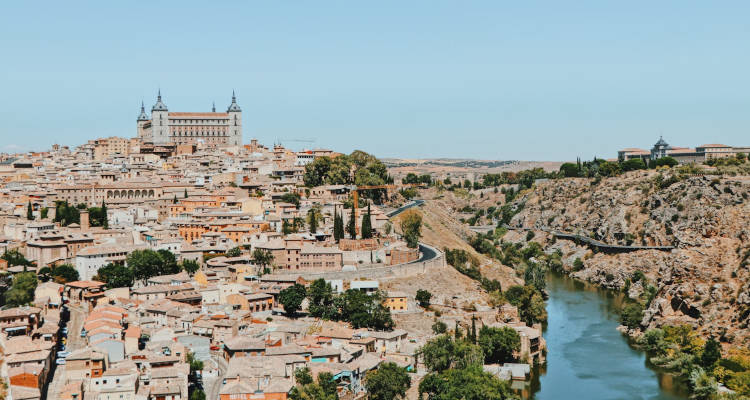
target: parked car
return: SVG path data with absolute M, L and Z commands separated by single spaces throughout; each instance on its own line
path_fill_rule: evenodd
M 69 328 L 65 327 L 62 329 L 62 333 L 67 335 L 68 331 L 68 329 Z
M 214 346 L 210 346 L 210 350 L 215 351 L 216 351 L 220 350 L 219 346 L 213 345 Z
M 59 365 L 64 365 L 66 364 L 66 360 L 62 358 L 58 358 L 56 361 L 56 364 Z
M 86 331 L 84 330 L 82 330 L 80 336 L 81 337 L 86 337 Z
M 72 353 L 65 351 L 60 351 L 58 352 L 57 353 L 57 357 L 60 358 L 66 358 Z

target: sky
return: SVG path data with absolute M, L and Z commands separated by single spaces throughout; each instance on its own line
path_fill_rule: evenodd
M 227 109 L 234 89 L 243 112 L 243 138 L 247 144 L 253 137 L 268 145 L 278 141 L 292 148 L 319 147 L 345 152 L 360 149 L 382 157 L 423 158 L 447 157 L 504 160 L 563 160 L 616 157 L 616 150 L 627 147 L 650 148 L 662 134 L 671 145 L 691 147 L 706 143 L 750 145 L 750 2 L 744 1 L 479 1 L 291 1 L 7 2 L 0 13 L 0 152 L 46 150 L 54 143 L 75 146 L 97 137 L 134 137 L 141 100 L 150 111 L 159 88 L 170 111 L 209 111 L 214 100 L 219 111 Z

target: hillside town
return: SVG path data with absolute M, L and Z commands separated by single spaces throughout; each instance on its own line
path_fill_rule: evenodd
M 426 371 L 420 349 L 430 340 L 447 332 L 477 340 L 477 329 L 509 333 L 516 342 L 510 355 L 485 364 L 486 374 L 505 381 L 525 381 L 533 364 L 543 362 L 546 352 L 540 324 L 524 324 L 513 305 L 455 307 L 457 297 L 442 293 L 442 287 L 407 285 L 401 290 L 387 290 L 396 280 L 453 273 L 442 250 L 420 242 L 420 216 L 412 211 L 422 205 L 401 195 L 428 182 L 396 183 L 378 159 L 360 150 L 348 155 L 325 149 L 294 151 L 279 144 L 267 147 L 254 139 L 242 146 L 241 111 L 234 93 L 227 112 L 169 112 L 160 92 L 149 117 L 142 105 L 135 138 L 101 137 L 74 148 L 56 144 L 50 151 L 0 155 L 0 243 L 3 301 L 0 317 L 1 370 L 6 398 L 78 400 L 282 399 L 297 398 L 312 385 L 320 385 L 339 399 L 360 399 L 393 368 L 411 381 L 412 391 Z

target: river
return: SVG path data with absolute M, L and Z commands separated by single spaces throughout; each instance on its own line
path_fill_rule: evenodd
M 536 400 L 630 399 L 675 400 L 688 398 L 684 384 L 678 383 L 672 376 L 649 367 L 644 353 L 631 347 L 626 337 L 617 330 L 620 309 L 624 295 L 587 284 L 556 274 L 548 274 L 547 286 L 550 297 L 547 303 L 548 322 L 544 336 L 547 342 L 548 352 L 546 366 L 540 368 L 525 391 L 527 397 Z

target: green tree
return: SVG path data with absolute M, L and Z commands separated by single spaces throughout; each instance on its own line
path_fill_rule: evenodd
M 544 268 L 540 265 L 534 262 L 529 261 L 527 266 L 524 272 L 524 284 L 533 286 L 539 292 L 543 291 L 546 287 L 546 272 Z
M 11 287 L 4 295 L 5 304 L 11 307 L 17 307 L 31 303 L 34 299 L 34 292 L 37 286 L 38 282 L 36 274 L 32 272 L 23 272 L 15 274 L 13 278 Z
M 546 321 L 547 317 L 544 301 L 541 295 L 534 286 L 527 285 L 523 286 L 514 285 L 508 288 L 504 295 L 508 302 L 518 308 L 519 316 L 528 326 L 534 323 Z
M 335 241 L 338 243 L 344 236 L 343 220 L 342 216 L 335 211 L 334 214 L 334 222 L 333 233 Z
M 352 206 L 349 218 L 349 220 L 346 227 L 346 231 L 350 236 L 351 239 L 356 239 L 356 226 L 355 211 L 358 206 L 352 202 Z
M 515 330 L 509 327 L 494 328 L 494 327 L 483 326 L 479 332 L 478 342 L 483 351 L 484 355 L 485 363 L 492 364 L 502 364 L 514 360 L 514 352 L 520 351 L 520 336 Z
M 401 221 L 401 228 L 408 247 L 413 248 L 417 248 L 419 239 L 421 236 L 421 231 L 422 217 L 420 213 L 414 210 L 407 210 L 403 215 Z
M 48 213 L 49 209 L 47 207 L 43 207 L 40 212 L 40 218 L 43 219 L 47 219 L 48 217 Z
M 226 256 L 234 258 L 235 257 L 239 257 L 241 254 L 241 250 L 239 247 L 235 247 L 230 249 L 226 252 Z
M 195 358 L 195 356 L 193 352 L 188 352 L 187 355 L 187 363 L 189 364 L 191 373 L 195 373 L 197 371 L 202 371 L 204 367 L 204 365 L 203 361 L 201 361 Z
M 306 290 L 304 286 L 296 283 L 294 285 L 284 289 L 279 294 L 279 301 L 283 306 L 286 314 L 293 316 L 300 310 L 302 303 L 306 296 Z
M 701 353 L 700 362 L 701 366 L 708 371 L 712 371 L 717 361 L 721 360 L 721 346 L 718 341 L 714 340 L 714 338 L 709 338 L 706 342 L 704 346 L 703 352 Z
M 197 272 L 200 267 L 198 263 L 194 260 L 187 259 L 182 261 L 181 265 L 181 269 L 187 272 L 191 276 Z
M 364 239 L 368 239 L 373 237 L 371 222 L 371 214 L 370 205 L 368 202 L 367 211 L 363 217 L 361 227 L 361 237 Z
M 33 211 L 33 209 L 30 201 L 28 202 L 27 211 L 27 220 L 34 220 Z
M 579 175 L 579 170 L 577 165 L 573 163 L 563 163 L 560 167 L 560 172 L 563 177 L 578 177 Z
M 628 171 L 637 170 L 643 170 L 647 168 L 647 167 L 644 161 L 640 158 L 634 158 L 636 159 L 632 159 L 622 162 L 621 164 L 622 170 L 626 172 Z
M 439 320 L 436 320 L 432 326 L 432 330 L 435 335 L 441 335 L 446 333 L 447 329 L 447 325 L 443 322 Z
M 317 233 L 318 225 L 318 212 L 316 208 L 312 208 L 308 211 L 307 216 L 307 220 L 310 233 L 314 233 L 313 234 Z
M 392 362 L 386 362 L 380 364 L 377 370 L 368 372 L 366 376 L 365 386 L 367 390 L 369 399 L 374 400 L 388 400 L 405 398 L 406 392 L 411 386 L 411 379 L 408 375 L 405 369 Z
M 293 204 L 298 207 L 299 207 L 300 202 L 301 198 L 300 194 L 296 192 L 288 192 L 283 194 L 280 198 L 281 201 L 284 202 L 288 203 Z
M 132 252 L 127 256 L 126 261 L 127 265 L 133 272 L 134 279 L 145 283 L 146 280 L 154 276 L 159 275 L 162 270 L 163 261 L 159 253 L 149 249 L 143 250 L 136 250 Z
M 189 395 L 189 400 L 206 400 L 206 396 L 204 391 L 200 389 L 196 389 Z
M 472 315 L 471 322 L 472 322 L 471 329 L 468 339 L 471 343 L 476 344 L 477 344 L 477 338 L 476 323 L 476 319 L 474 315 Z
M 641 338 L 639 342 L 646 352 L 652 355 L 660 356 L 666 353 L 668 347 L 668 343 L 666 343 L 664 336 L 664 331 L 661 329 L 655 328 L 647 330 Z
M 179 273 L 180 269 L 177 263 L 176 257 L 171 251 L 164 249 L 159 249 L 157 253 L 161 262 L 160 267 L 157 271 L 156 275 L 165 275 Z
M 331 285 L 322 278 L 319 278 L 311 283 L 307 290 L 307 294 L 309 301 L 308 311 L 311 316 L 331 320 L 337 318 L 337 310 L 334 304 L 334 294 Z
M 320 373 L 317 378 L 317 383 L 314 382 L 309 369 L 306 367 L 295 371 L 295 379 L 297 384 L 289 393 L 290 400 L 338 400 L 336 383 L 333 378 L 333 375 L 327 372 Z
M 70 206 L 67 201 L 56 201 L 56 211 L 55 215 L 54 222 L 59 222 L 61 226 L 67 226 L 74 223 L 80 223 L 80 212 L 78 208 Z
M 429 307 L 432 295 L 429 291 L 421 289 L 420 289 L 418 290 L 417 290 L 415 298 L 421 307 L 425 308 Z
M 708 400 L 714 398 L 718 390 L 718 385 L 714 377 L 710 376 L 702 367 L 696 367 L 689 373 L 689 383 L 691 391 L 691 399 L 702 400 Z
M 188 198 L 188 192 L 186 188 L 184 190 L 184 198 Z
M 426 394 L 429 400 L 500 400 L 509 399 L 514 397 L 507 383 L 503 382 L 493 375 L 483 371 L 481 365 L 466 368 L 452 369 L 426 375 L 419 385 L 420 396 Z
M 252 257 L 254 261 L 260 268 L 259 275 L 262 275 L 265 270 L 271 266 L 274 260 L 274 257 L 270 250 L 257 248 L 253 250 Z
M 480 347 L 462 339 L 454 339 L 448 335 L 440 335 L 428 341 L 420 350 L 424 364 L 428 370 L 435 372 L 439 372 L 454 368 L 465 368 L 475 365 L 481 366 L 484 358 L 483 351 Z
M 624 307 L 621 313 L 621 323 L 627 327 L 631 329 L 639 328 L 643 319 L 643 307 L 638 303 L 630 303 Z
M 31 266 L 32 262 L 26 259 L 23 254 L 21 254 L 18 250 L 15 249 L 11 250 L 6 250 L 0 258 L 7 261 L 9 267 L 14 266 Z
M 353 289 L 349 289 L 343 295 L 338 303 L 342 319 L 351 323 L 353 328 L 371 328 L 377 330 L 391 330 L 394 324 L 389 310 L 382 305 L 383 297 L 382 293 L 378 292 L 371 295 L 359 290 Z
M 132 268 L 126 267 L 122 265 L 109 263 L 98 270 L 94 280 L 106 283 L 108 289 L 133 286 L 134 280 L 134 274 Z
M 79 274 L 77 270 L 72 265 L 68 264 L 62 264 L 52 268 L 50 272 L 51 277 L 53 278 L 55 282 L 63 284 L 69 282 L 73 282 L 79 280 Z
M 109 228 L 108 223 L 108 213 L 106 204 L 104 200 L 102 200 L 101 213 L 101 224 L 100 224 L 104 229 L 108 229 Z
M 656 160 L 655 164 L 657 165 L 655 166 L 664 166 L 673 167 L 679 164 L 677 160 L 672 157 L 668 156 L 664 157 L 662 157 Z

